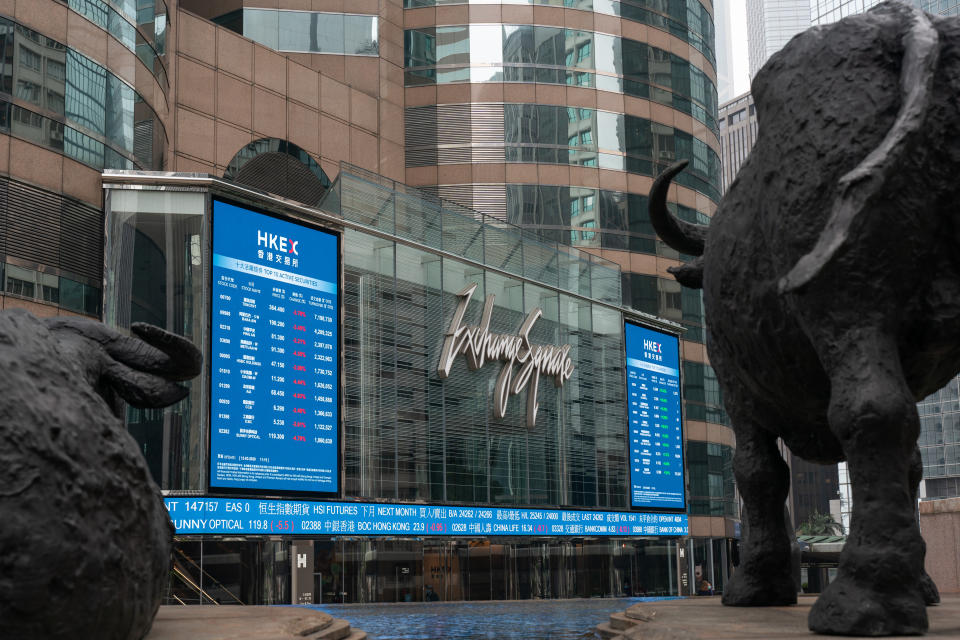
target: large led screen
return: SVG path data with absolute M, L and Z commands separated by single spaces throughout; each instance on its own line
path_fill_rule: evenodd
M 335 234 L 295 224 L 214 199 L 213 208 L 213 258 L 212 262 L 210 489 L 276 495 L 289 492 L 337 495 L 339 468 L 338 414 L 339 366 L 338 329 L 339 237 Z
M 625 342 L 629 424 L 630 496 L 632 507 L 644 508 L 684 509 L 685 505 L 682 428 L 681 413 L 679 341 L 675 336 L 627 322 L 625 326 Z

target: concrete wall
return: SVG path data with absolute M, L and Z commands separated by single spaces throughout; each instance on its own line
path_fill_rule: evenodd
M 181 9 L 177 14 L 176 45 L 171 67 L 175 68 L 176 116 L 172 129 L 173 170 L 199 172 L 222 176 L 227 164 L 244 145 L 260 138 L 277 138 L 291 141 L 316 159 L 331 180 L 337 176 L 341 159 L 399 181 L 404 181 L 402 5 L 398 0 L 387 0 L 380 14 L 381 57 L 279 53 Z M 350 10 L 377 14 L 377 3 L 364 0 L 364 5 L 352 6 Z
M 920 524 L 921 532 L 927 546 L 925 565 L 927 571 L 942 593 L 960 593 L 960 498 L 948 498 L 920 502 Z

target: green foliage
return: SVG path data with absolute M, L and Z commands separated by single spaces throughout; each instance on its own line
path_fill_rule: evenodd
M 807 521 L 803 522 L 798 529 L 797 535 L 844 535 L 844 530 L 842 525 L 835 520 L 831 514 L 824 514 L 814 511 L 810 515 Z

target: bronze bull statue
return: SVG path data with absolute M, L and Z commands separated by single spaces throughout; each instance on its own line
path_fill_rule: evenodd
M 175 382 L 194 378 L 201 369 L 201 353 L 188 341 L 149 325 L 135 324 L 129 337 L 97 322 L 76 318 L 37 319 L 23 310 L 0 312 L 0 568 L 0 638 L 140 640 L 149 631 L 169 576 L 173 527 L 158 489 L 137 446 L 120 418 L 124 400 L 137 407 L 163 407 L 183 399 L 189 390 Z
M 656 180 L 650 194 L 650 217 L 658 234 L 669 246 L 698 258 L 671 271 L 683 285 L 703 288 L 708 350 L 736 436 L 735 475 L 744 502 L 741 564 L 722 594 L 726 605 L 782 605 L 796 603 L 796 587 L 790 568 L 791 538 L 782 510 L 789 486 L 789 472 L 777 449 L 779 437 L 802 459 L 828 464 L 847 460 L 853 488 L 852 523 L 836 578 L 815 603 L 808 624 L 816 632 L 847 635 L 922 634 L 928 627 L 925 604 L 938 601 L 937 590 L 924 571 L 925 549 L 915 514 L 918 485 L 922 475 L 916 402 L 939 389 L 960 371 L 960 109 L 960 18 L 937 18 L 897 2 L 888 2 L 869 12 L 799 34 L 761 70 L 752 84 L 759 124 L 757 142 L 707 228 L 680 221 L 666 209 L 670 181 L 686 163 L 675 164 Z

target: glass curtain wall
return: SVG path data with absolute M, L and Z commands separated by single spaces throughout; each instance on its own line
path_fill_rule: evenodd
M 626 428 L 622 384 L 622 319 L 619 310 L 387 239 L 350 229 L 344 231 L 344 494 L 347 498 L 438 501 L 450 503 L 618 508 L 626 506 Z M 109 190 L 108 219 L 107 322 L 123 328 L 135 321 L 149 321 L 203 343 L 206 307 L 203 295 L 204 231 L 204 193 Z M 547 377 L 539 380 L 537 425 L 526 426 L 527 392 L 508 398 L 505 417 L 495 418 L 491 405 L 492 385 L 504 363 L 490 360 L 479 371 L 470 371 L 462 358 L 455 359 L 448 379 L 438 378 L 439 348 L 465 286 L 476 285 L 462 322 L 478 325 L 485 298 L 494 297 L 490 332 L 515 336 L 526 316 L 538 308 L 541 314 L 530 332 L 531 344 L 570 344 L 576 366 L 573 377 L 559 389 Z M 199 412 L 204 391 L 195 380 L 194 407 L 160 411 L 130 411 L 131 429 L 140 433 L 148 460 L 163 489 L 205 489 L 204 438 Z M 508 266 L 521 253 L 494 229 L 486 229 L 485 257 Z M 523 244 L 529 260 L 537 246 Z M 169 424 L 162 429 L 152 427 L 158 420 Z
M 622 316 L 617 308 L 379 236 L 348 228 L 343 233 L 344 498 L 483 504 L 498 508 L 529 505 L 626 508 L 626 429 L 622 377 Z M 314 540 L 317 599 L 347 602 L 552 598 L 675 593 L 676 544 L 670 540 L 514 539 L 321 539 Z M 205 215 L 211 195 L 202 191 L 107 189 L 106 323 L 125 329 L 134 321 L 147 321 L 186 336 L 205 349 L 208 315 L 203 273 L 208 259 Z M 464 324 L 478 325 L 486 297 L 493 296 L 490 332 L 515 335 L 528 313 L 541 311 L 529 335 L 532 344 L 569 344 L 577 368 L 561 389 L 545 378 L 539 381 L 538 418 L 534 428 L 526 426 L 526 394 L 509 397 L 505 417 L 496 419 L 490 406 L 493 383 L 503 363 L 491 362 L 474 372 L 458 357 L 445 381 L 436 376 L 440 345 L 466 286 L 477 285 L 463 317 Z M 289 602 L 289 540 L 179 540 L 169 601 L 267 604 Z M 127 423 L 143 449 L 152 473 L 164 489 L 204 491 L 206 477 L 203 376 L 190 383 L 192 396 L 171 408 L 155 411 L 129 410 Z M 532 267 L 552 280 L 583 279 L 573 264 L 561 267 L 536 253 L 539 245 L 523 237 L 522 251 L 508 242 L 507 229 L 479 225 L 484 258 L 515 272 Z
M 201 192 L 128 190 L 115 189 L 106 193 L 107 227 L 105 289 L 105 323 L 126 331 L 135 322 L 147 322 L 191 339 L 198 346 L 205 348 L 207 316 L 207 304 L 204 294 L 205 251 L 203 247 L 207 194 Z M 191 394 L 175 405 L 164 409 L 127 409 L 128 428 L 140 445 L 154 478 L 163 489 L 203 489 L 206 481 L 206 419 L 202 411 L 207 393 L 204 374 L 186 383 Z
M 526 282 L 348 229 L 345 234 L 345 366 L 347 395 L 345 413 L 345 487 L 348 496 L 376 499 L 413 499 L 468 503 L 621 507 L 626 504 L 625 418 L 622 407 L 622 321 L 617 311 Z M 489 405 L 493 381 L 503 363 L 489 361 L 482 370 L 472 371 L 458 358 L 445 381 L 436 376 L 440 345 L 463 288 L 477 284 L 465 313 L 464 323 L 478 324 L 485 298 L 494 295 L 491 333 L 515 334 L 526 316 L 536 308 L 543 313 L 529 334 L 533 344 L 570 344 L 576 351 L 574 377 L 558 390 L 548 378 L 539 380 L 537 427 L 526 427 L 526 393 L 510 397 L 504 418 L 495 418 Z
M 615 539 L 611 540 L 569 539 L 542 540 L 396 539 L 325 538 L 306 542 L 314 547 L 314 603 L 334 603 L 472 601 L 679 595 L 675 575 L 677 542 L 670 540 Z M 290 604 L 290 541 L 257 540 L 239 541 L 218 540 L 176 541 L 173 570 L 164 604 Z

